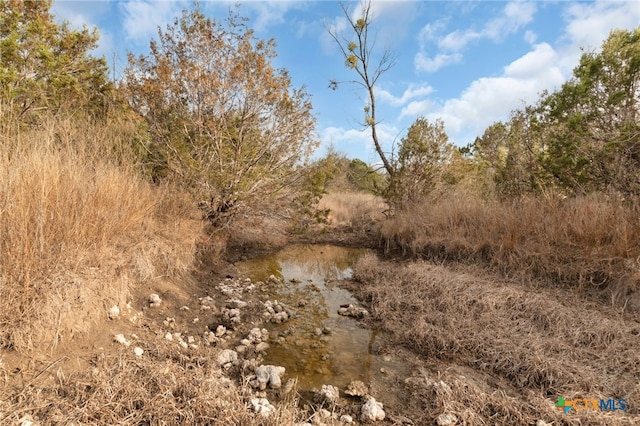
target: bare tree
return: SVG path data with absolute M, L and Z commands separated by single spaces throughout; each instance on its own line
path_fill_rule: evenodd
M 376 116 L 376 106 L 374 88 L 379 78 L 395 64 L 395 60 L 389 51 L 385 49 L 379 59 L 374 58 L 375 37 L 371 38 L 370 29 L 373 19 L 371 15 L 371 1 L 363 2 L 361 18 L 354 19 L 345 4 L 340 4 L 351 29 L 349 36 L 341 36 L 337 30 L 329 28 L 328 32 L 338 45 L 344 57 L 346 66 L 356 71 L 360 80 L 353 80 L 348 82 L 357 84 L 366 89 L 368 96 L 368 104 L 365 108 L 365 118 L 364 127 L 371 127 L 371 133 L 375 148 L 390 178 L 395 174 L 395 165 L 387 157 L 381 146 L 378 136 L 376 126 L 378 122 Z M 338 81 L 332 80 L 329 86 L 335 90 L 338 86 Z

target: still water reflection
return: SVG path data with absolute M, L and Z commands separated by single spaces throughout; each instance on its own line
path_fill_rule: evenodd
M 394 370 L 396 366 L 390 361 L 376 355 L 378 346 L 382 344 L 384 336 L 360 326 L 356 320 L 338 315 L 337 311 L 341 304 L 359 303 L 348 291 L 338 287 L 336 281 L 351 278 L 352 267 L 357 259 L 367 253 L 367 249 L 357 249 L 326 245 L 294 245 L 269 255 L 241 262 L 236 265 L 244 275 L 255 281 L 262 281 L 262 300 L 277 300 L 293 310 L 293 318 L 284 324 L 269 325 L 273 337 L 264 363 L 285 366 L 288 377 L 297 377 L 299 390 L 319 389 L 322 384 L 332 384 L 343 388 L 353 380 L 361 380 L 366 383 L 371 383 L 373 375 L 379 374 L 380 369 Z M 282 280 L 282 284 L 270 284 L 266 281 L 271 274 Z

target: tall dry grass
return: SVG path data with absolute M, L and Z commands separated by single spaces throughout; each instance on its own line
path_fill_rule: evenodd
M 384 212 L 389 208 L 382 198 L 368 193 L 356 192 L 339 191 L 329 193 L 323 196 L 318 207 L 320 209 L 329 209 L 329 214 L 328 219 L 331 224 L 337 226 L 345 226 L 355 228 L 359 228 L 384 219 Z
M 199 224 L 186 199 L 167 188 L 156 188 L 143 181 L 118 150 L 118 137 L 124 134 L 118 123 L 92 125 L 74 118 L 57 119 L 52 117 L 37 128 L 4 134 L 0 146 L 0 305 L 0 345 L 23 350 L 46 347 L 52 350 L 61 342 L 70 340 L 79 333 L 87 333 L 95 323 L 105 318 L 107 307 L 115 303 L 126 303 L 129 291 L 136 283 L 159 276 L 174 277 L 184 273 L 191 265 Z
M 509 202 L 482 199 L 476 196 L 459 192 L 449 194 L 436 200 L 430 200 L 399 213 L 392 219 L 381 223 L 380 231 L 389 248 L 399 248 L 408 253 L 417 254 L 444 261 L 449 260 L 483 264 L 508 276 L 547 278 L 558 284 L 582 287 L 586 292 L 603 290 L 614 301 L 629 304 L 638 309 L 637 291 L 640 287 L 640 210 L 637 204 L 602 194 L 566 199 L 558 197 L 529 197 Z

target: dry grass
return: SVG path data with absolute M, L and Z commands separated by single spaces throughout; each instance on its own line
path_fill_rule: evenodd
M 392 219 L 381 224 L 380 231 L 389 248 L 398 247 L 404 251 L 444 261 L 450 260 L 482 264 L 509 276 L 528 277 L 542 277 L 551 279 L 554 283 L 582 287 L 586 292 L 601 291 L 612 300 L 635 310 L 640 308 L 637 291 L 640 287 L 640 216 L 636 205 L 603 195 L 569 199 L 553 197 L 526 198 L 511 202 L 486 201 L 467 194 L 453 193 L 436 200 L 427 200 L 423 204 L 399 213 Z
M 337 192 L 326 194 L 321 200 L 318 209 L 329 209 L 329 220 L 332 225 L 337 226 L 346 226 L 356 229 L 360 229 L 365 226 L 370 226 L 372 222 L 377 222 L 384 218 L 383 212 L 388 209 L 387 205 L 381 198 L 371 194 L 354 192 Z
M 53 351 L 60 343 L 73 339 L 80 333 L 88 333 L 95 324 L 105 319 L 107 306 L 127 301 L 130 289 L 140 282 L 160 277 L 174 278 L 185 274 L 192 265 L 196 238 L 201 226 L 190 206 L 190 202 L 167 188 L 155 188 L 143 181 L 114 155 L 107 155 L 115 148 L 109 139 L 109 126 L 89 126 L 78 121 L 52 119 L 37 129 L 18 133 L 0 143 L 0 302 L 0 345 L 20 350 L 46 349 Z
M 424 417 L 419 423 L 426 424 L 445 411 L 455 413 L 466 425 L 503 424 L 533 424 L 539 419 L 560 424 L 618 425 L 633 424 L 639 412 L 634 402 L 640 400 L 640 353 L 636 350 L 640 345 L 640 327 L 637 321 L 624 317 L 616 310 L 584 302 L 576 291 L 545 288 L 535 291 L 514 281 L 496 279 L 476 267 L 461 267 L 457 270 L 420 261 L 401 265 L 368 255 L 355 266 L 355 278 L 363 284 L 356 288 L 357 295 L 370 304 L 373 319 L 394 336 L 395 341 L 436 364 L 432 370 L 408 383 L 415 385 L 414 394 L 424 396 Z M 552 406 L 559 395 L 567 398 L 624 398 L 632 406 L 625 412 L 564 415 Z M 432 384 L 443 379 L 451 389 L 443 390 Z
M 286 396 L 276 404 L 278 410 L 266 418 L 252 412 L 249 407 L 249 395 L 245 389 L 227 378 L 214 360 L 215 356 L 204 348 L 197 351 L 191 350 L 186 353 L 159 340 L 158 344 L 148 344 L 143 357 L 137 358 L 130 351 L 94 356 L 87 371 L 72 373 L 64 373 L 59 368 L 56 374 L 44 375 L 34 382 L 8 389 L 3 387 L 3 396 L 0 400 L 0 424 L 20 424 L 19 420 L 26 416 L 41 425 L 160 425 L 211 425 L 215 424 L 236 425 L 292 425 L 297 412 L 296 407 L 295 393 Z M 0 373 L 8 374 L 0 365 Z M 50 373 L 55 373 L 55 366 Z

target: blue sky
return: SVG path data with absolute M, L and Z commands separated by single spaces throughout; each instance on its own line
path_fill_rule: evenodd
M 570 77 L 583 50 L 598 50 L 612 29 L 633 29 L 640 26 L 640 1 L 597 1 L 593 2 L 549 1 L 526 2 L 482 1 L 374 1 L 372 7 L 377 48 L 390 50 L 396 61 L 395 66 L 379 80 L 376 90 L 380 134 L 384 149 L 389 153 L 405 134 L 412 122 L 421 115 L 432 121 L 442 118 L 451 141 L 461 146 L 470 143 L 495 121 L 507 119 L 512 110 L 535 101 L 542 90 L 555 90 Z M 261 39 L 275 38 L 278 46 L 275 65 L 289 70 L 294 87 L 305 86 L 312 99 L 317 120 L 317 137 L 322 143 L 317 155 L 322 155 L 329 145 L 350 157 L 373 163 L 377 161 L 368 130 L 363 129 L 365 94 L 354 85 L 343 84 L 336 92 L 329 89 L 329 80 L 347 81 L 355 78 L 353 71 L 346 68 L 335 43 L 328 35 L 327 27 L 339 31 L 345 28 L 346 21 L 339 3 L 334 1 L 272 1 L 240 1 L 240 13 L 250 19 L 250 25 Z M 59 20 L 67 20 L 74 26 L 96 26 L 101 32 L 100 46 L 95 53 L 106 57 L 116 74 L 120 74 L 126 65 L 126 52 L 146 53 L 151 39 L 156 37 L 158 25 L 163 28 L 184 10 L 194 6 L 191 1 L 102 1 L 56 0 L 52 10 Z M 234 2 L 200 0 L 201 9 L 212 18 L 223 21 Z M 354 1 L 345 4 L 357 15 L 360 2 Z

